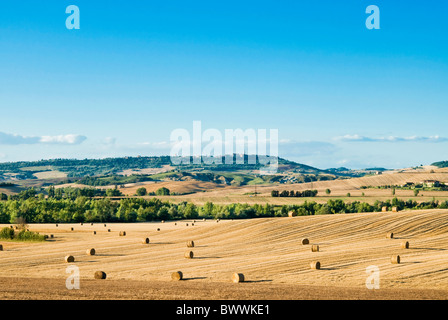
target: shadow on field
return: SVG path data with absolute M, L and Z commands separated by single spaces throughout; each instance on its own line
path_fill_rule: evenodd
M 219 259 L 222 257 L 195 257 L 192 259 Z
M 158 245 L 163 245 L 174 244 L 174 242 L 150 242 L 150 246 L 151 244 L 155 245 L 160 244 Z
M 259 283 L 268 282 L 272 282 L 272 280 L 266 279 L 262 280 L 244 280 L 244 283 Z
M 198 280 L 205 279 L 208 277 L 192 277 L 188 278 L 183 278 L 182 280 L 186 281 L 191 280 Z
M 99 254 L 97 253 L 94 255 L 99 256 L 126 256 L 123 254 L 104 254 L 106 253 Z
M 415 247 L 411 247 L 408 249 L 421 250 L 429 250 L 440 251 L 444 251 L 448 249 L 440 248 L 429 248 Z

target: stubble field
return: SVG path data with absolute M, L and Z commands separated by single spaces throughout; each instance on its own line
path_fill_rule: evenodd
M 245 220 L 169 221 L 162 223 L 105 224 L 43 224 L 29 225 L 29 229 L 44 234 L 53 234 L 54 238 L 41 243 L 2 241 L 4 250 L 0 252 L 0 299 L 272 299 L 448 299 L 448 210 L 422 210 L 393 213 L 367 213 L 285 218 L 265 218 Z M 67 290 L 65 280 L 71 275 L 65 272 L 70 264 L 79 268 L 80 289 Z M 366 280 L 369 275 L 365 269 L 375 265 L 379 271 L 379 289 L 367 289 Z M 232 283 L 230 279 L 234 272 L 244 273 L 244 283 Z M 182 271 L 185 280 L 171 281 L 171 272 Z M 106 272 L 107 280 L 94 280 L 94 273 L 100 270 Z M 391 264 L 392 255 L 401 255 L 401 264 Z M 322 269 L 316 270 L 310 268 L 311 261 L 319 261 Z M 64 258 L 67 254 L 75 257 L 74 263 L 65 263 Z M 191 250 L 194 254 L 193 260 L 185 258 L 184 253 Z M 311 244 L 319 244 L 319 252 L 311 252 Z M 95 248 L 96 254 L 92 256 L 86 254 L 86 249 Z M 401 249 L 402 241 L 409 241 L 409 249 Z M 309 238 L 310 245 L 301 245 L 302 238 Z M 191 239 L 196 245 L 188 249 L 186 243 Z M 394 232 L 394 239 L 386 239 L 387 232 Z M 150 238 L 150 244 L 142 244 L 142 238 Z M 126 236 L 119 236 L 119 231 L 126 231 Z

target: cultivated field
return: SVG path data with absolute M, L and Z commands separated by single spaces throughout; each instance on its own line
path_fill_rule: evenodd
M 448 299 L 448 210 L 423 210 L 394 213 L 368 213 L 241 220 L 201 221 L 171 221 L 162 223 L 104 224 L 52 224 L 30 225 L 29 229 L 46 234 L 53 234 L 54 238 L 41 243 L 2 241 L 3 249 L 0 253 L 0 298 L 7 299 L 298 299 Z M 80 271 L 80 290 L 68 290 L 65 286 L 67 265 L 76 265 Z M 370 290 L 366 288 L 366 268 L 372 265 L 377 266 L 380 272 L 380 289 Z M 230 279 L 234 272 L 244 273 L 246 282 L 233 284 Z M 171 272 L 183 271 L 184 281 L 171 281 Z M 94 280 L 94 273 L 100 270 L 106 272 L 107 280 Z M 321 270 L 312 270 L 310 266 L 311 261 L 320 261 Z M 401 255 L 401 264 L 391 264 L 392 255 Z M 75 257 L 74 263 L 65 263 L 64 258 L 67 254 Z M 184 258 L 186 250 L 194 251 L 193 259 Z M 186 243 L 189 239 L 195 242 L 194 248 L 187 248 Z M 319 252 L 311 252 L 311 244 L 319 245 Z M 96 255 L 86 255 L 86 249 L 96 249 Z M 400 248 L 403 241 L 409 241 L 409 249 Z M 302 238 L 309 238 L 310 244 L 302 245 Z M 150 244 L 142 244 L 142 238 L 150 238 Z M 385 238 L 388 232 L 395 233 L 392 239 Z M 126 236 L 119 236 L 119 231 L 126 231 Z
M 162 173 L 170 171 L 174 169 L 175 168 L 169 165 L 164 165 L 160 168 L 155 168 L 135 169 L 129 169 L 116 173 L 119 175 L 123 175 L 142 174 L 146 174 L 148 175 Z
M 209 201 L 218 204 L 243 203 L 253 204 L 257 203 L 262 204 L 268 203 L 277 205 L 290 204 L 299 204 L 305 201 L 315 201 L 319 203 L 324 203 L 331 199 L 341 199 L 345 201 L 359 201 L 373 204 L 376 200 L 385 201 L 393 198 L 391 189 L 381 189 L 373 188 L 361 189 L 362 185 L 376 187 L 388 185 L 403 185 L 408 182 L 419 183 L 425 180 L 436 180 L 448 184 L 448 173 L 445 169 L 435 169 L 431 167 L 431 170 L 411 170 L 395 171 L 378 175 L 355 178 L 295 184 L 281 184 L 233 186 L 211 182 L 195 181 L 177 181 L 143 182 L 129 185 L 119 188 L 122 193 L 127 196 L 133 196 L 138 188 L 145 187 L 148 192 L 153 192 L 162 187 L 167 187 L 171 192 L 181 195 L 163 196 L 158 198 L 175 203 L 186 201 L 201 205 Z M 448 191 L 421 191 L 418 196 L 414 196 L 413 190 L 403 190 L 397 189 L 395 195 L 399 199 L 406 200 L 411 199 L 418 202 L 429 201 L 433 199 L 444 201 L 448 199 Z M 271 197 L 271 190 L 303 191 L 308 189 L 318 190 L 318 196 L 311 198 L 289 198 Z M 331 190 L 331 196 L 325 194 L 326 188 Z M 346 197 L 349 192 L 352 197 Z M 256 191 L 257 196 L 253 196 Z

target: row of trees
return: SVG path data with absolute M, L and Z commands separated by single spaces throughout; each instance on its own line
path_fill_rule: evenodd
M 55 188 L 52 186 L 47 189 L 47 193 L 49 198 L 61 199 L 66 198 L 71 199 L 75 199 L 79 197 L 87 197 L 91 198 L 96 197 L 105 197 L 124 196 L 119 189 L 115 188 L 104 189 L 90 188 L 75 188 L 71 187 L 59 188 Z
M 92 199 L 81 196 L 74 200 L 49 198 L 45 199 L 37 198 L 31 198 L 24 200 L 9 200 L 0 202 L 0 223 L 15 223 L 19 217 L 30 223 L 78 222 L 126 222 L 149 221 L 182 219 L 213 218 L 243 218 L 264 217 L 282 215 L 283 211 L 277 209 L 269 205 L 264 206 L 258 205 L 251 206 L 246 204 L 216 205 L 212 203 L 207 203 L 203 206 L 197 206 L 192 203 L 183 202 L 179 204 L 164 202 L 156 198 L 149 199 L 135 198 L 129 198 L 113 201 L 107 198 L 101 199 Z
M 318 191 L 316 190 L 305 190 L 301 192 L 299 191 L 295 191 L 291 190 L 291 191 L 284 190 L 280 192 L 277 190 L 272 190 L 271 192 L 271 196 L 274 197 L 314 197 L 317 195 Z
M 107 189 L 85 188 L 75 188 L 71 187 L 59 188 L 55 188 L 52 186 L 44 190 L 36 190 L 35 188 L 31 188 L 24 190 L 17 194 L 13 195 L 7 195 L 3 193 L 0 193 L 0 200 L 4 201 L 7 200 L 26 200 L 31 198 L 44 199 L 46 197 L 59 200 L 64 199 L 69 199 L 73 200 L 79 197 L 85 197 L 89 198 L 100 197 L 111 197 L 124 196 L 119 189 L 115 188 Z
M 346 203 L 340 199 L 330 200 L 323 204 L 305 201 L 303 204 L 285 205 L 256 204 L 252 205 L 238 203 L 225 205 L 219 205 L 208 202 L 201 206 L 197 206 L 192 203 L 183 202 L 178 204 L 164 202 L 159 199 L 127 198 L 116 201 L 107 198 L 99 199 L 94 199 L 82 196 L 73 199 L 67 198 L 63 199 L 35 197 L 23 199 L 0 201 L 0 223 L 15 223 L 18 219 L 22 219 L 29 223 L 78 222 L 126 222 L 149 221 L 183 219 L 212 218 L 246 218 L 269 217 L 287 217 L 289 211 L 293 211 L 298 215 L 309 215 L 363 212 L 380 212 L 384 206 L 391 208 L 396 206 L 399 210 L 411 209 L 448 208 L 448 201 L 440 202 L 434 200 L 427 202 L 418 203 L 412 200 L 404 201 L 396 198 L 386 201 L 376 201 L 373 205 L 358 201 Z
M 395 189 L 400 190 L 414 190 L 414 192 L 419 190 L 426 191 L 448 191 L 448 185 L 442 182 L 441 182 L 436 185 L 432 186 L 427 186 L 422 183 L 403 185 L 393 185 L 371 186 L 372 185 L 365 186 L 361 186 L 360 189 L 390 189 L 394 192 Z

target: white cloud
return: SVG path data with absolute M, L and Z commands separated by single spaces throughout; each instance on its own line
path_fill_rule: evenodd
M 82 143 L 83 141 L 87 139 L 85 136 L 75 134 L 71 134 L 51 136 L 25 136 L 0 132 L 0 144 L 3 145 L 39 144 L 58 144 L 73 145 Z
M 35 144 L 39 142 L 39 138 L 37 137 L 30 137 L 13 134 L 11 134 L 0 132 L 0 144 L 4 145 L 8 145 L 29 144 Z
M 57 144 L 70 144 L 70 145 L 83 143 L 82 142 L 87 139 L 86 138 L 85 136 L 73 134 L 69 134 L 65 135 L 49 136 L 44 136 L 40 137 L 40 143 Z
M 429 142 L 434 143 L 443 142 L 447 142 L 448 138 L 437 136 L 439 135 L 431 136 L 418 136 L 402 137 L 392 136 L 374 137 L 370 137 L 362 136 L 357 134 L 349 135 L 350 134 L 334 138 L 334 140 L 342 141 L 347 142 Z

